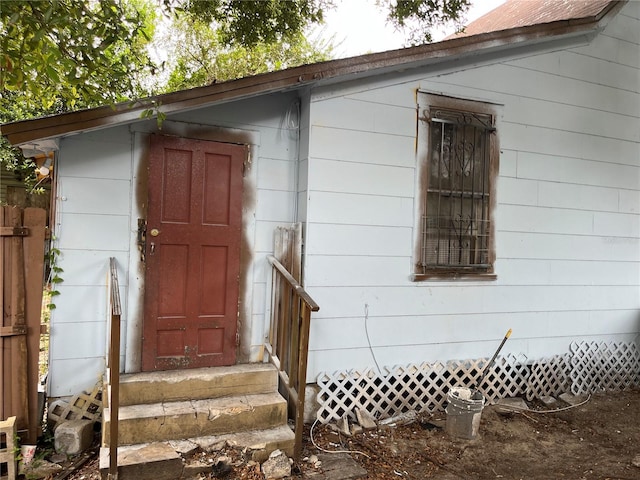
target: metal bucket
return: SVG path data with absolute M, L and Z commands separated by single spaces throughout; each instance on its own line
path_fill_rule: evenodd
M 449 436 L 456 438 L 468 439 L 470 440 L 475 439 L 478 433 L 480 424 L 481 416 L 485 401 L 484 397 L 480 392 L 464 387 L 453 387 L 447 395 L 448 404 L 445 410 L 446 414 L 446 421 L 445 430 Z

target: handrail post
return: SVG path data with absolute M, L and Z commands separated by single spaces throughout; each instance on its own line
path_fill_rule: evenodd
M 120 329 L 121 309 L 117 271 L 115 258 L 110 257 L 110 272 L 111 286 L 110 305 L 111 309 L 110 330 L 109 359 L 108 357 L 109 403 L 110 420 L 109 431 L 109 466 L 108 479 L 113 480 L 117 480 L 118 476 L 117 466 L 118 467 L 117 457 L 118 441 L 119 398 L 120 354 Z

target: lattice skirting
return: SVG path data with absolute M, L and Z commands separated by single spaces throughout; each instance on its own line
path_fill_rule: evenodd
M 483 371 L 489 362 L 488 358 L 472 360 L 414 364 L 402 366 L 385 367 L 382 372 L 370 368 L 362 371 L 353 370 L 338 372 L 332 374 L 322 373 L 316 378 L 319 389 L 317 400 L 320 406 L 316 417 L 322 422 L 337 420 L 346 415 L 354 419 L 355 406 L 366 410 L 377 418 L 385 418 L 410 410 L 433 412 L 443 410 L 448 390 L 453 386 L 466 386 L 476 388 L 483 393 L 489 405 L 504 397 L 523 396 L 529 400 L 570 391 L 575 394 L 592 393 L 599 391 L 616 391 L 640 385 L 640 349 L 637 343 L 574 342 L 570 346 L 570 353 L 537 360 L 529 360 L 523 355 L 510 355 L 498 357 L 479 385 Z

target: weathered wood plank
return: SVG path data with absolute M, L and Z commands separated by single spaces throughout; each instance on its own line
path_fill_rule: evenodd
M 8 415 L 5 414 L 5 405 L 7 398 L 8 380 L 5 369 L 8 358 L 8 343 L 2 338 L 0 338 L 0 346 L 2 347 L 0 351 L 0 388 L 0 418 L 7 418 Z M 8 247 L 7 239 L 0 237 L 0 311 L 2 315 L 0 319 L 0 327 L 7 328 L 12 328 L 5 324 L 5 310 L 6 306 L 5 298 L 8 298 L 5 289 L 7 286 L 5 279 L 6 272 L 5 265 L 5 253 Z M 5 227 L 5 212 L 8 207 L 0 206 L 0 227 Z
M 28 361 L 27 340 L 26 336 L 15 336 L 8 339 L 11 346 L 11 369 L 12 381 L 11 404 L 12 414 L 17 416 L 17 427 L 18 431 L 28 430 L 30 419 Z M 25 311 L 26 291 L 26 280 L 25 276 L 23 238 L 14 236 L 9 238 L 10 248 L 10 255 L 8 263 L 10 264 L 10 306 L 8 324 L 19 327 L 26 325 Z M 22 210 L 18 208 L 11 208 L 7 215 L 9 227 L 20 227 L 22 223 Z
M 24 251 L 25 291 L 25 321 L 29 334 L 27 338 L 28 361 L 27 368 L 29 420 L 28 433 L 23 442 L 35 443 L 41 431 L 38 406 L 39 362 L 40 340 L 40 331 L 42 304 L 44 261 L 44 248 L 46 228 L 47 213 L 44 209 L 34 208 L 26 208 L 24 212 L 23 225 L 29 229 L 31 234 L 23 240 Z

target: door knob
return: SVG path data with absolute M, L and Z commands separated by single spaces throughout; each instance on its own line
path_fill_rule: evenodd
M 158 229 L 154 228 L 155 229 L 151 229 L 150 234 L 151 236 L 156 237 L 160 234 L 160 231 Z

